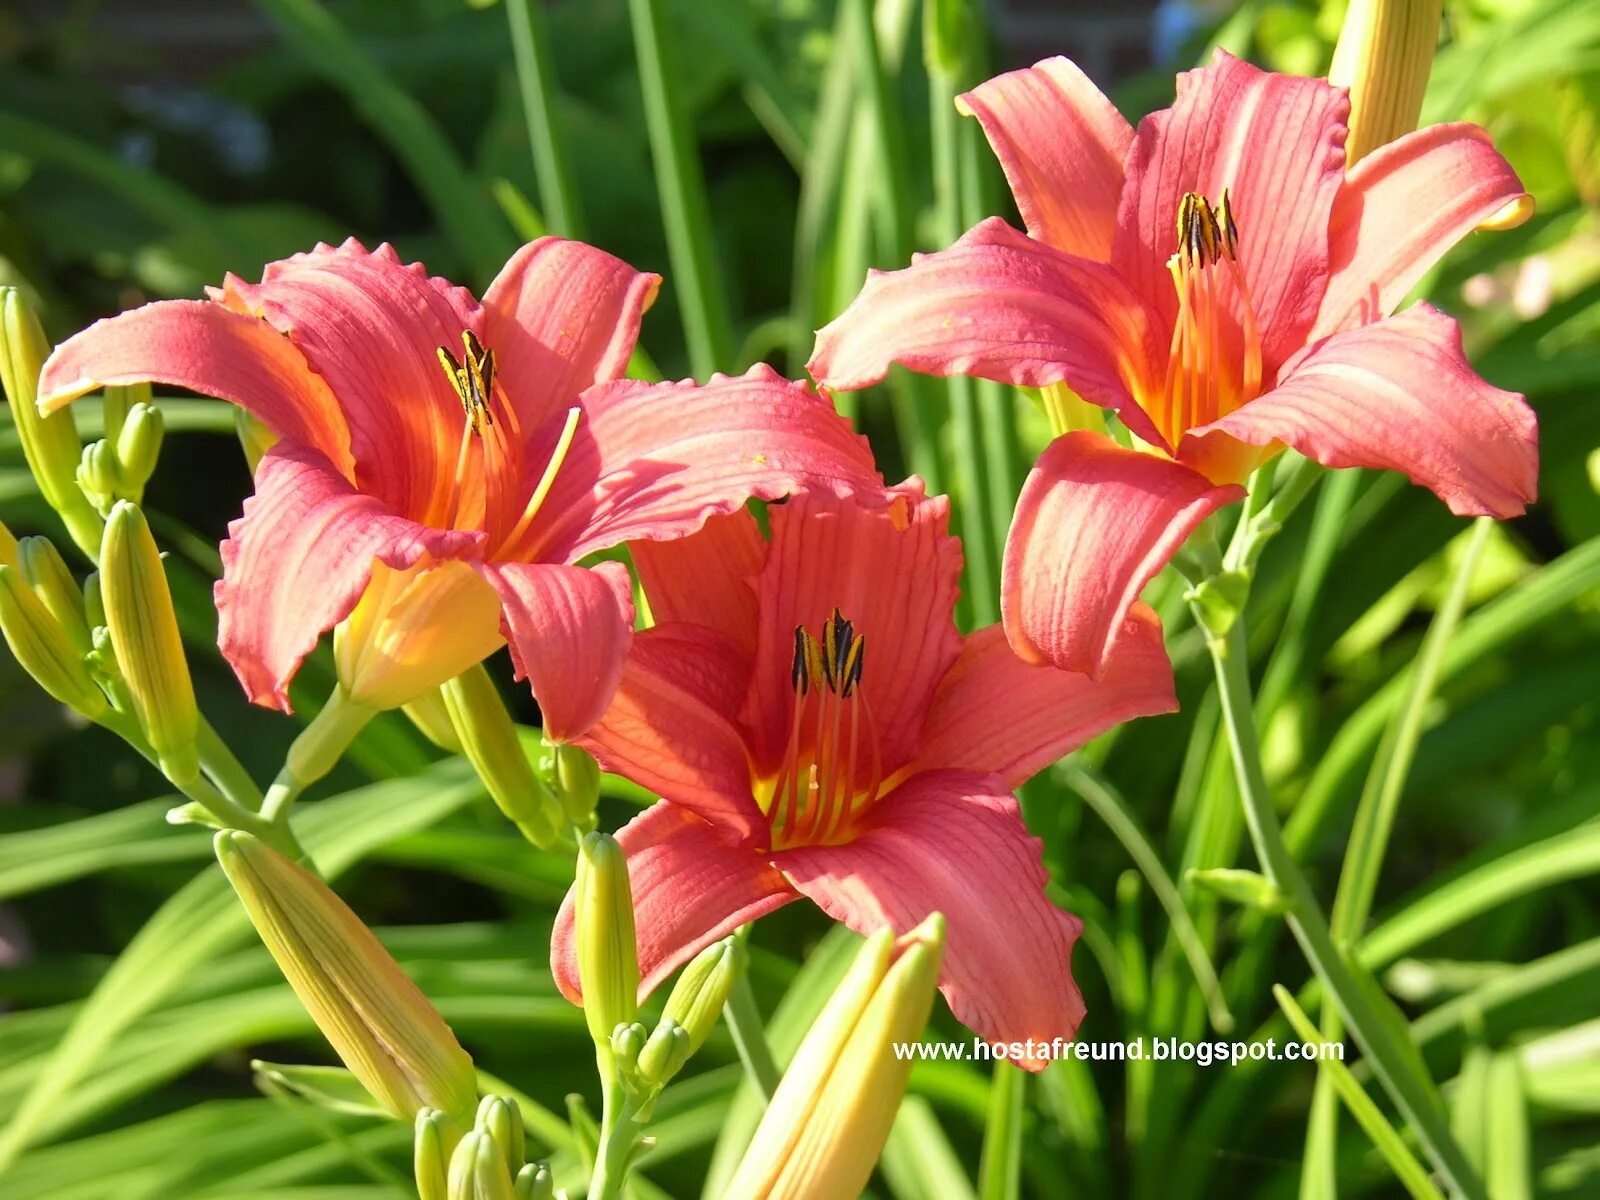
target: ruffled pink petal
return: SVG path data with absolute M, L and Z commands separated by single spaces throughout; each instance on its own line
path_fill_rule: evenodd
M 870 273 L 861 293 L 840 316 L 819 332 L 808 370 L 823 386 L 845 391 L 867 387 L 883 379 L 892 363 L 935 376 L 969 375 L 1032 388 L 1063 381 L 1089 401 L 1114 410 L 1147 442 L 1165 444 L 1132 398 L 1160 390 L 1168 354 L 1168 337 L 1156 334 L 1156 316 L 1107 265 L 1057 251 L 992 217 L 976 226 L 947 250 L 918 257 L 908 269 Z
M 765 823 L 752 795 L 750 762 L 736 716 L 750 679 L 749 659 L 731 642 L 712 630 L 673 622 L 636 634 L 614 697 L 600 720 L 579 741 L 608 769 L 697 814 L 737 837 L 749 836 Z
M 715 376 L 708 384 L 615 382 L 585 392 L 575 436 L 546 501 L 528 534 L 503 552 L 506 557 L 572 561 L 623 542 L 675 538 L 698 529 L 709 517 L 735 511 L 751 498 L 773 500 L 803 488 L 830 490 L 883 487 L 867 443 L 825 400 L 804 384 L 786 380 L 762 363 L 740 377 Z
M 1277 388 L 1196 433 L 1201 439 L 1212 430 L 1258 446 L 1280 442 L 1329 467 L 1365 467 L 1397 470 L 1437 495 L 1458 515 L 1519 516 L 1537 495 L 1538 420 L 1521 395 L 1497 389 L 1478 376 L 1465 358 L 1457 322 L 1427 305 L 1420 304 L 1402 314 L 1331 336 L 1288 365 Z
M 999 625 L 988 626 L 965 638 L 961 655 L 941 683 L 926 728 L 919 768 L 949 767 L 998 774 L 1013 788 L 1101 733 L 1133 718 L 1175 711 L 1178 706 L 1159 619 L 1149 607 L 1136 603 L 1124 623 L 1098 681 L 1084 674 L 1024 662 L 1012 651 Z
M 268 266 L 259 285 L 230 277 L 218 295 L 229 307 L 260 317 L 288 338 L 331 389 L 347 418 L 359 485 L 404 514 L 424 522 L 444 524 L 463 425 L 462 407 L 436 355 L 442 345 L 461 358 L 463 331 L 480 325 L 478 306 L 468 291 L 428 275 L 420 264 L 405 265 L 387 244 L 370 252 L 353 239 L 336 248 L 323 247 Z
M 885 775 L 913 758 L 920 744 L 923 722 L 938 682 L 960 651 L 953 615 L 962 560 L 959 541 L 948 533 L 948 498 L 922 498 L 920 480 L 912 480 L 889 495 L 840 498 L 807 492 L 770 511 L 772 544 L 757 583 L 759 636 L 744 720 L 758 770 L 774 774 L 786 748 L 795 695 L 791 677 L 796 627 L 803 625 L 815 638 L 837 608 L 865 641 L 860 693 L 876 734 Z
M 1022 488 L 1004 554 L 1001 602 L 1003 623 L 1011 646 L 1024 660 L 1100 677 L 1108 668 L 1117 637 L 1142 589 L 1166 564 L 1198 524 L 1219 507 L 1244 497 L 1239 485 L 1215 486 L 1198 472 L 1160 456 L 1125 449 L 1100 433 L 1079 430 L 1059 437 L 1044 451 Z
M 1266 378 L 1306 340 L 1325 290 L 1329 270 L 1328 223 L 1343 178 L 1348 95 L 1323 80 L 1270 74 L 1219 50 L 1212 66 L 1182 74 L 1174 107 L 1149 115 L 1140 124 L 1125 166 L 1128 181 L 1122 196 L 1112 263 L 1162 315 L 1169 329 L 1178 305 L 1167 263 L 1176 248 L 1176 218 L 1182 194 L 1194 190 L 1215 204 L 1226 187 L 1239 232 L 1240 262 L 1261 330 Z
M 479 569 L 502 600 L 502 629 L 509 644 L 518 678 L 527 678 L 541 709 L 545 734 L 551 741 L 566 742 L 583 733 L 603 715 L 618 685 L 633 633 L 632 583 L 625 565 L 607 560 L 590 569 L 543 563 L 486 563 Z
M 633 562 L 656 623 L 685 622 L 721 632 L 748 658 L 753 658 L 756 643 L 757 611 L 752 581 L 759 572 L 767 554 L 767 544 L 752 513 L 744 510 L 710 518 L 698 532 L 670 541 L 638 541 L 630 545 Z
M 207 301 L 173 300 L 154 303 L 93 324 L 57 347 L 46 361 L 39 382 L 39 404 L 46 413 L 85 393 L 107 386 L 146 382 L 184 388 L 236 404 L 261 420 L 280 436 L 320 451 L 342 474 L 353 476 L 349 429 L 326 382 L 309 368 L 299 350 L 261 321 Z
M 1126 120 L 1075 64 L 1062 56 L 990 79 L 959 98 L 958 104 L 978 119 L 1003 168 L 1030 235 L 1066 252 L 1098 261 L 1109 261 L 1123 177 L 1122 165 L 1134 133 Z
M 627 858 L 635 915 L 641 1002 L 679 967 L 707 945 L 797 897 L 785 878 L 758 852 L 729 838 L 688 810 L 665 802 L 656 804 L 629 822 L 616 836 Z M 556 917 L 551 939 L 551 969 L 560 992 L 576 1005 L 583 1002 L 577 967 L 573 893 L 570 889 Z
M 940 987 L 956 1017 L 987 1040 L 1010 1042 L 1072 1040 L 1086 1010 L 1071 973 L 1071 953 L 1082 923 L 1049 902 L 1039 840 L 1029 835 L 1016 802 L 998 778 L 961 771 L 937 771 L 916 775 L 888 796 L 870 813 L 866 828 L 849 844 L 798 848 L 774 854 L 774 862 L 797 889 L 838 920 L 866 935 L 886 925 L 903 934 L 935 910 L 945 914 L 947 937 Z M 1034 1071 L 1045 1067 L 1049 1051 L 1020 1063 Z
M 579 394 L 597 382 L 620 379 L 625 373 L 645 311 L 652 305 L 662 281 L 658 275 L 637 271 L 622 260 L 582 242 L 546 236 L 527 244 L 511 257 L 483 296 L 485 342 L 495 350 L 503 383 L 525 429 L 530 430 L 577 401 Z
M 404 571 L 426 556 L 436 560 L 473 557 L 481 551 L 482 533 L 430 529 L 393 513 L 384 503 L 355 489 L 320 452 L 284 438 L 268 451 L 257 468 L 255 494 L 245 502 L 243 517 L 229 525 L 229 539 L 222 544 L 223 574 L 215 589 L 221 651 L 235 671 L 252 702 L 289 711 L 288 686 L 299 665 L 321 635 L 348 615 L 366 588 L 375 560 Z
M 1354 166 L 1334 206 L 1329 235 L 1332 271 L 1313 338 L 1389 316 L 1425 273 L 1450 249 L 1501 210 L 1526 198 L 1520 180 L 1481 127 L 1463 123 L 1432 126 L 1409 134 L 1372 152 Z

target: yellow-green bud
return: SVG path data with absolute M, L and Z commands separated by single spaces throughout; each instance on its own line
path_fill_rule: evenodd
M 235 408 L 236 432 L 251 472 L 255 472 L 262 457 L 278 441 L 278 436 L 260 420 L 242 408 Z
M 3 522 L 0 522 L 0 565 L 8 565 L 14 567 L 18 565 L 18 542 Z
M 585 1018 L 594 1041 L 601 1046 L 609 1046 L 616 1027 L 635 1018 L 640 977 L 632 898 L 626 858 L 619 844 L 607 833 L 586 834 L 579 849 L 575 886 L 575 929 L 576 951 Z
M 580 747 L 568 744 L 560 744 L 552 746 L 553 758 L 552 778 L 554 790 L 568 821 L 581 830 L 592 830 L 596 824 L 595 815 L 599 795 L 600 769 L 593 757 Z
M 92 652 L 93 645 L 80 588 L 55 546 L 46 537 L 24 537 L 18 544 L 18 560 L 20 571 L 41 601 L 55 619 L 73 648 L 80 657 Z
M 50 347 L 36 316 L 15 287 L 4 287 L 0 289 L 0 380 L 9 401 L 24 455 L 46 502 L 59 513 L 75 541 L 91 558 L 99 549 L 100 519 L 75 483 L 81 444 L 72 415 L 64 410 L 45 417 L 37 409 L 37 388 L 40 372 Z
M 637 1071 L 639 1057 L 645 1046 L 647 1039 L 647 1031 L 643 1025 L 636 1022 L 617 1025 L 613 1031 L 610 1041 L 611 1052 L 624 1073 L 631 1076 Z
M 127 502 L 117 502 L 108 517 L 101 549 L 101 585 L 107 623 L 116 659 L 142 727 L 167 776 L 181 785 L 198 777 L 198 712 L 181 637 L 161 557 L 141 509 Z
M 728 996 L 747 968 L 748 952 L 740 938 L 729 936 L 705 948 L 683 969 L 668 998 L 664 1010 L 664 1018 L 674 1021 L 686 1031 L 691 1041 L 690 1054 L 698 1051 L 717 1024 Z
M 504 1157 L 493 1139 L 480 1129 L 467 1134 L 457 1146 L 451 1158 L 448 1179 L 448 1200 L 514 1200 L 513 1187 Z
M 637 1073 L 646 1083 L 657 1086 L 664 1085 L 686 1065 L 694 1050 L 691 1038 L 687 1030 L 670 1017 L 663 1017 L 651 1034 L 638 1058 Z
M 75 477 L 80 491 L 97 510 L 104 515 L 119 497 L 122 492 L 114 445 L 104 440 L 98 440 L 84 445 Z
M 1442 0 L 1351 0 L 1329 71 L 1330 82 L 1349 88 L 1351 107 L 1346 145 L 1347 168 L 1374 150 L 1416 128 L 1440 32 Z
M 144 488 L 154 472 L 164 435 L 164 416 L 160 410 L 149 404 L 137 403 L 129 410 L 115 443 L 121 497 L 137 501 L 142 498 Z
M 526 1164 L 518 1174 L 515 1182 L 514 1193 L 515 1200 L 554 1200 L 555 1194 L 554 1176 L 548 1164 L 542 1162 Z
M 434 689 L 403 705 L 401 710 L 412 723 L 433 745 L 450 754 L 460 754 L 464 750 L 452 724 L 440 690 Z
M 488 1134 L 499 1148 L 507 1166 L 507 1174 L 514 1175 L 520 1171 L 525 1161 L 525 1145 L 524 1128 L 519 1107 L 514 1099 L 489 1094 L 480 1101 L 475 1124 L 476 1128 Z
M 557 843 L 562 823 L 551 798 L 534 773 L 503 700 L 483 665 L 474 665 L 438 689 L 461 748 L 499 808 L 533 844 L 547 850 Z
M 414 1124 L 414 1176 L 420 1200 L 448 1200 L 448 1164 L 459 1135 L 446 1115 L 433 1108 L 422 1108 L 417 1112 Z
M 939 976 L 946 930 L 942 916 L 934 914 L 898 942 L 887 929 L 867 940 L 845 977 L 807 1033 L 785 1073 L 727 1190 L 729 1196 L 799 1197 L 856 1196 L 864 1189 L 884 1144 L 906 1086 L 912 1062 L 892 1052 L 895 1044 L 918 1041 L 927 1022 Z
M 1290 897 L 1265 877 L 1255 871 L 1239 868 L 1190 869 L 1186 874 L 1187 881 L 1219 898 L 1238 904 L 1271 913 L 1285 913 L 1293 906 Z
M 106 697 L 94 680 L 83 658 L 44 603 L 12 565 L 0 563 L 0 630 L 18 662 L 53 698 L 93 720 L 104 714 L 108 708 Z
M 99 571 L 91 571 L 86 576 L 83 583 L 83 607 L 86 622 L 91 630 L 105 626 L 106 620 Z
M 152 394 L 151 385 L 147 382 L 124 385 L 109 385 L 104 388 L 102 401 L 103 429 L 102 436 L 113 445 L 117 442 L 127 416 L 135 404 L 151 404 Z
M 444 1020 L 366 926 L 322 880 L 251 835 L 225 830 L 215 838 L 216 857 L 281 971 L 339 1057 L 379 1103 L 402 1120 L 413 1120 L 421 1108 L 437 1109 L 463 1128 L 472 1121 L 477 1103 L 475 1069 Z

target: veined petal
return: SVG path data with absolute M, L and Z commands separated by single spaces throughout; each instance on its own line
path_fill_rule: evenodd
M 883 487 L 868 445 L 825 399 L 803 384 L 784 379 L 761 363 L 740 377 L 715 376 L 709 383 L 653 384 L 625 381 L 602 385 L 585 393 L 575 437 L 537 520 L 506 556 L 575 561 L 595 551 L 628 541 L 668 539 L 695 531 L 711 516 L 735 511 L 751 498 L 773 500 L 804 488 L 834 490 Z
M 1520 180 L 1481 127 L 1460 122 L 1417 130 L 1372 152 L 1355 165 L 1333 208 L 1329 235 L 1332 271 L 1313 338 L 1389 316 L 1420 279 L 1447 251 L 1500 211 L 1527 198 Z
M 554 742 L 568 741 L 583 733 L 602 716 L 616 691 L 633 634 L 632 584 L 626 566 L 607 560 L 590 569 L 546 563 L 484 563 L 479 569 L 502 600 L 502 629 L 511 649 L 517 678 L 527 678 L 541 710 L 545 735 Z
M 961 771 L 933 771 L 914 776 L 874 807 L 865 830 L 849 844 L 798 848 L 773 855 L 774 863 L 797 889 L 839 921 L 866 935 L 886 925 L 903 934 L 936 910 L 947 920 L 946 948 L 940 986 L 956 1018 L 992 1042 L 1072 1040 L 1086 1009 L 1071 973 L 1071 953 L 1082 923 L 1049 902 L 1040 842 L 1028 834 L 1017 803 L 998 778 Z M 1045 1056 L 1018 1063 L 1034 1071 L 1045 1067 Z
M 996 217 L 978 224 L 947 250 L 917 257 L 910 267 L 894 272 L 871 272 L 860 294 L 840 316 L 819 332 L 808 370 L 825 387 L 849 392 L 883 380 L 893 362 L 933 376 L 969 375 L 1033 388 L 1064 381 L 1086 400 L 1117 411 L 1140 437 L 1154 444 L 1165 444 L 1132 398 L 1159 390 L 1169 351 L 1166 334 L 1157 335 L 1155 315 L 1107 265 L 1061 252 L 1018 232 Z
M 710 630 L 674 622 L 635 634 L 616 693 L 604 715 L 579 741 L 607 768 L 728 831 L 728 837 L 741 838 L 765 824 L 752 795 L 749 756 L 735 717 L 749 680 L 749 660 L 729 640 Z
M 948 533 L 948 498 L 923 498 L 920 480 L 912 479 L 886 497 L 842 498 L 807 492 L 770 511 L 772 544 L 756 586 L 760 626 L 750 692 L 743 716 L 759 772 L 774 774 L 785 750 L 794 695 L 791 673 L 797 625 L 820 637 L 824 623 L 837 608 L 864 641 L 863 668 L 858 690 L 876 733 L 885 775 L 912 759 L 920 743 L 922 725 L 937 684 L 960 650 L 953 615 L 962 560 L 959 541 Z
M 998 75 L 958 98 L 958 106 L 978 119 L 1002 166 L 1030 235 L 1063 251 L 1101 262 L 1110 258 L 1123 175 L 1122 164 L 1134 135 L 1130 125 L 1076 64 L 1063 57 L 1052 57 L 1027 68 Z
M 758 852 L 729 838 L 691 811 L 664 801 L 649 808 L 617 832 L 616 837 L 626 856 L 634 906 L 640 977 L 639 998 L 641 1002 L 677 968 L 713 941 L 796 898 L 786 879 Z M 573 893 L 570 889 L 556 917 L 551 944 L 551 967 L 558 989 L 573 1003 L 583 1002 L 576 961 Z
M 623 378 L 635 344 L 643 315 L 658 295 L 660 276 L 635 270 L 622 260 L 582 242 L 546 236 L 527 244 L 511 257 L 484 295 L 484 342 L 495 350 L 504 385 L 525 430 L 531 430 L 576 401 L 579 395 L 595 383 Z
M 349 429 L 328 384 L 312 370 L 296 348 L 262 321 L 207 301 L 175 300 L 156 302 L 95 323 L 58 346 L 45 363 L 39 382 L 39 405 L 47 413 L 91 390 L 145 381 L 192 390 L 233 403 L 260 419 L 275 433 L 321 452 L 344 476 L 353 477 Z
M 1024 660 L 1101 677 L 1109 666 L 1115 641 L 1143 587 L 1170 559 L 1200 522 L 1221 506 L 1244 497 L 1238 485 L 1215 486 L 1196 471 L 1161 456 L 1124 449 L 1103 434 L 1079 430 L 1057 438 L 1043 453 L 1023 486 L 1004 553 L 1001 602 L 1003 622 L 1012 647 Z
M 1081 673 L 1024 662 L 1011 650 L 1000 625 L 991 625 L 965 638 L 960 656 L 940 684 L 927 725 L 918 769 L 950 767 L 1000 775 L 1012 789 L 1087 741 L 1129 719 L 1177 710 L 1172 669 L 1164 647 L 1160 621 L 1149 607 L 1136 603 L 1124 622 L 1098 680 Z
M 766 558 L 767 544 L 754 517 L 745 509 L 710 518 L 700 530 L 683 538 L 667 541 L 637 541 L 629 549 L 655 623 L 685 622 L 721 632 L 749 659 L 754 657 L 757 625 L 756 599 L 752 583 Z
M 220 647 L 253 702 L 289 711 L 288 685 L 299 665 L 321 635 L 349 615 L 366 588 L 376 560 L 401 572 L 427 559 L 470 558 L 481 552 L 481 533 L 430 529 L 398 515 L 377 499 L 356 490 L 321 453 L 284 438 L 265 455 L 256 473 L 256 493 L 245 502 L 244 515 L 229 526 L 230 539 L 222 544 L 223 576 L 216 586 Z
M 1458 515 L 1519 516 L 1536 497 L 1538 464 L 1537 418 L 1520 395 L 1496 388 L 1479 377 L 1465 358 L 1456 321 L 1421 303 L 1403 314 L 1333 335 L 1288 364 L 1278 387 L 1192 435 L 1201 439 L 1215 431 L 1258 446 L 1280 441 L 1328 467 L 1364 467 L 1398 470 L 1439 496 Z
M 404 265 L 387 244 L 369 252 L 353 238 L 337 248 L 323 247 L 268 266 L 259 285 L 230 277 L 217 295 L 231 308 L 264 318 L 270 327 L 284 333 L 331 389 L 348 419 L 358 485 L 406 515 L 425 522 L 443 523 L 463 425 L 461 406 L 436 356 L 441 345 L 460 356 L 463 330 L 478 328 L 480 312 L 469 292 L 427 274 L 420 264 Z
M 1125 164 L 1127 183 L 1122 196 L 1112 263 L 1171 327 L 1178 301 L 1166 263 L 1176 250 L 1176 218 L 1183 193 L 1193 191 L 1216 203 L 1225 187 L 1238 228 L 1239 264 L 1250 291 L 1261 332 L 1265 378 L 1304 343 L 1322 300 L 1329 273 L 1328 227 L 1331 209 L 1343 181 L 1348 95 L 1324 80 L 1270 74 L 1219 50 L 1212 66 L 1181 74 L 1175 104 L 1142 120 Z

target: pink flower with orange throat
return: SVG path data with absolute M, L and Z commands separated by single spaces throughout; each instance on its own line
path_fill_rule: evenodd
M 961 99 L 981 123 L 1010 181 L 1028 236 L 993 218 L 903 271 L 873 274 L 849 309 L 820 333 L 809 369 L 823 385 L 848 391 L 878 382 L 893 363 L 936 375 L 966 374 L 1031 387 L 1063 386 L 1117 414 L 1141 446 L 1129 450 L 1094 430 L 1065 431 L 1046 449 L 1023 487 L 1003 560 L 1002 611 L 1008 638 L 1024 658 L 1098 672 L 1141 589 L 1212 511 L 1243 496 L 1242 479 L 1286 445 L 1327 466 L 1398 469 L 1461 513 L 1518 516 L 1537 491 L 1537 421 L 1521 397 L 1488 385 L 1466 363 L 1456 322 L 1426 304 L 1390 314 L 1439 257 L 1478 226 L 1515 224 L 1531 210 L 1520 181 L 1478 126 L 1440 125 L 1401 137 L 1345 171 L 1347 93 L 1321 80 L 1270 74 L 1220 52 L 1212 66 L 1179 75 L 1176 102 L 1132 128 L 1074 64 L 1059 58 L 992 79 Z
M 321 634 L 340 624 L 340 680 L 355 698 L 380 708 L 400 705 L 470 667 L 506 642 L 540 702 L 549 737 L 568 739 L 603 713 L 621 672 L 634 623 L 630 580 L 621 563 L 577 566 L 586 556 L 629 540 L 678 537 L 753 497 L 776 498 L 803 486 L 881 486 L 868 449 L 824 399 L 764 367 L 703 385 L 638 383 L 621 378 L 660 280 L 584 243 L 545 237 L 514 254 L 480 301 L 382 246 L 371 253 L 353 240 L 270 264 L 257 285 L 231 277 L 205 301 L 161 301 L 98 323 L 58 347 L 42 371 L 41 406 L 51 410 L 96 387 L 147 380 L 223 398 L 261 419 L 279 439 L 257 466 L 254 493 L 223 547 L 224 573 L 216 589 L 220 645 L 253 702 L 288 710 L 288 683 Z
M 962 637 L 952 621 L 962 557 L 944 498 L 925 499 L 916 480 L 888 492 L 851 497 L 806 493 L 770 510 L 770 541 L 747 512 L 717 518 L 685 541 L 636 545 L 634 558 L 657 625 L 636 636 L 613 706 L 580 742 L 603 764 L 664 798 L 619 832 L 633 888 L 643 995 L 710 941 L 803 895 L 858 932 L 912 929 L 932 912 L 944 913 L 949 928 L 941 985 L 955 1015 L 986 1038 L 1008 1042 L 1072 1037 L 1084 1013 L 1069 961 L 1081 924 L 1048 901 L 1040 845 L 1024 824 L 1012 790 L 1062 755 L 1124 720 L 1177 707 L 1159 626 L 1150 609 L 1135 607 L 1101 678 L 1021 662 L 996 625 Z M 579 1000 L 571 896 L 558 917 L 551 955 L 558 986 Z

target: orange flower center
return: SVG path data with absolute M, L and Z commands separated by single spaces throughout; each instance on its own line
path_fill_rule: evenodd
M 787 745 L 780 769 L 764 806 L 771 832 L 771 848 L 844 842 L 851 838 L 855 820 L 877 800 L 882 781 L 882 766 L 872 713 L 860 686 L 864 664 L 865 639 L 836 607 L 817 637 L 801 626 L 795 627 L 791 679 L 795 696 Z
M 1177 215 L 1177 251 L 1167 263 L 1178 297 L 1178 312 L 1171 339 L 1162 402 L 1151 415 L 1174 450 L 1187 430 L 1217 420 L 1260 393 L 1262 362 L 1260 332 L 1248 289 L 1237 262 L 1239 233 L 1230 208 L 1228 190 L 1224 189 L 1215 207 L 1197 192 L 1184 193 Z

